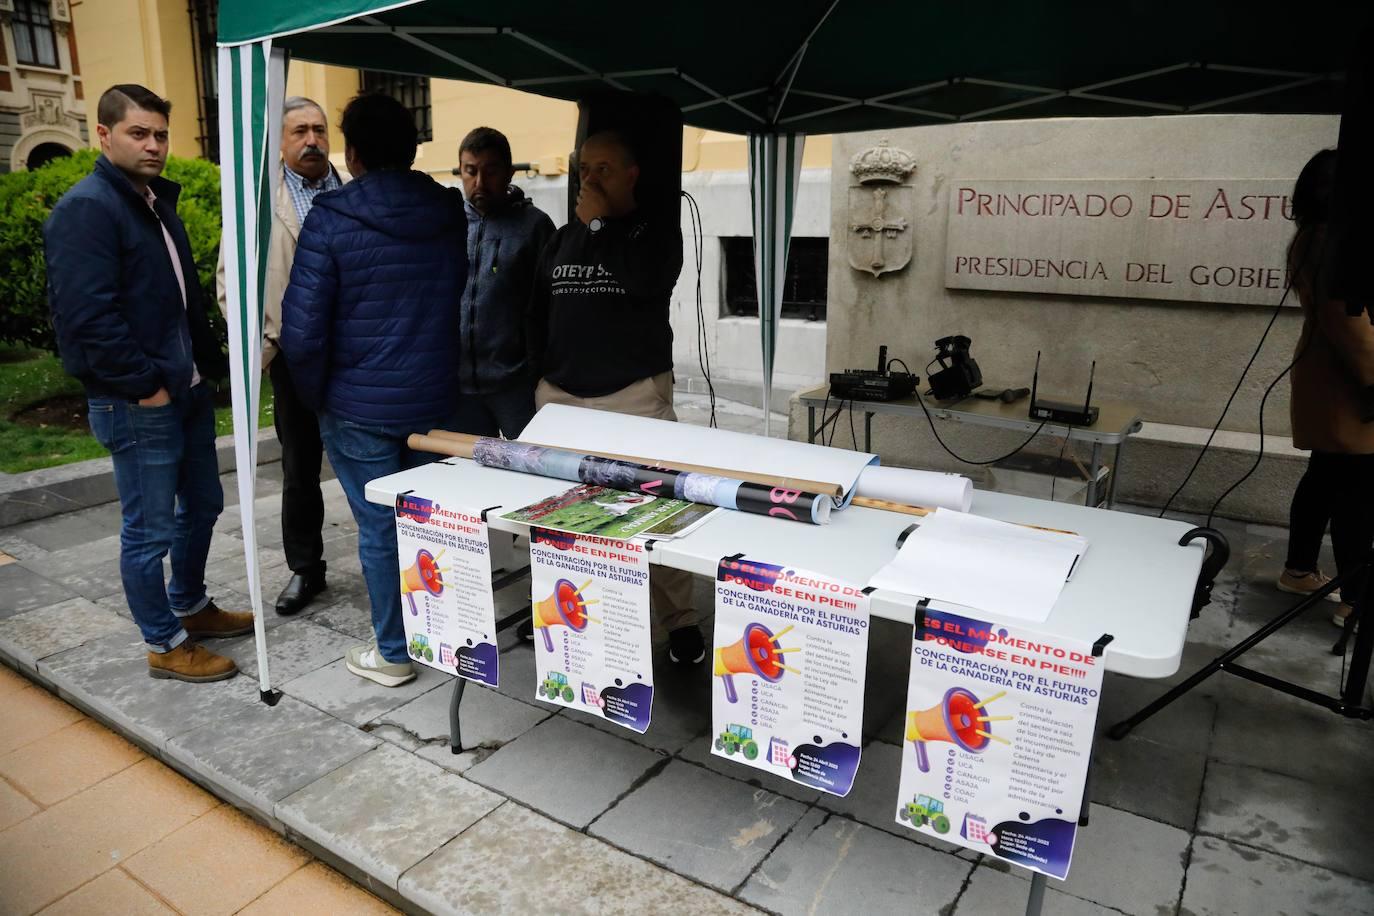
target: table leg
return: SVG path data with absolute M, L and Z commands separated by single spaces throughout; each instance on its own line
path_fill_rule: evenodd
M 1124 439 L 1116 445 L 1113 466 L 1111 470 L 1106 504 L 1109 509 L 1114 508 L 1115 504 L 1115 495 L 1117 487 L 1117 483 L 1120 475 L 1122 451 L 1125 443 Z
M 1331 698 L 1303 686 L 1294 684 L 1254 671 L 1236 663 L 1238 658 L 1314 606 L 1324 604 L 1325 595 L 1339 589 L 1342 576 L 1338 576 L 1331 582 L 1296 603 L 1158 698 L 1134 714 L 1108 728 L 1105 733 L 1113 740 L 1122 740 L 1138 725 L 1186 694 L 1217 672 L 1226 671 L 1334 711 L 1343 712 L 1350 707 L 1341 699 Z M 1344 575 L 1354 575 L 1367 568 L 1363 563 Z M 1368 655 L 1363 660 L 1364 671 L 1368 671 Z
M 1085 506 L 1096 507 L 1098 503 L 1097 497 L 1098 483 L 1098 477 L 1101 466 L 1102 449 L 1100 443 L 1093 442 L 1089 474 L 1089 479 L 1086 489 Z
M 1040 916 L 1047 882 L 1046 876 L 1039 872 L 1034 872 L 1031 877 L 1030 889 L 1027 901 L 1026 912 L 1027 916 Z
M 467 682 L 466 678 L 458 677 L 455 681 L 454 689 L 451 698 L 449 713 L 450 733 L 450 743 L 451 753 L 455 755 L 460 754 L 463 750 L 461 738 L 460 713 L 461 702 Z
M 871 426 L 874 413 L 865 410 L 865 420 L 864 424 L 865 428 L 864 447 L 865 452 L 872 452 L 871 443 Z
M 460 716 L 460 708 L 467 682 L 464 677 L 456 677 L 450 703 L 449 714 L 451 752 L 456 755 L 462 752 Z M 527 607 L 506 616 L 496 622 L 496 633 L 499 633 L 523 620 L 531 614 L 531 608 Z M 496 578 L 493 582 L 493 591 L 499 591 L 530 572 L 527 566 Z
M 808 421 L 808 442 L 814 444 L 816 435 L 815 420 L 815 409 L 814 405 L 808 405 L 807 411 Z

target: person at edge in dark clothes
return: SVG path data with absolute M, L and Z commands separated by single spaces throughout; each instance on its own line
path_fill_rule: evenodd
M 1291 420 L 1294 446 L 1312 452 L 1305 472 L 1296 489 L 1290 511 L 1289 545 L 1285 568 L 1276 587 L 1290 593 L 1309 594 L 1330 581 L 1317 570 L 1317 558 L 1328 522 L 1337 574 L 1344 577 L 1368 556 L 1374 541 L 1374 408 L 1374 328 L 1367 314 L 1348 316 L 1345 302 L 1329 297 L 1326 266 L 1328 227 L 1335 187 L 1336 151 L 1319 151 L 1301 171 L 1293 193 L 1292 206 L 1297 229 L 1287 255 L 1293 290 L 1297 293 L 1304 317 L 1291 373 Z M 1342 578 L 1339 608 L 1333 613 L 1333 622 L 1343 627 L 1359 594 L 1364 576 Z

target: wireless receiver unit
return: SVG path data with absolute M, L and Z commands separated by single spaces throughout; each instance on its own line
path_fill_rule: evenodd
M 1029 417 L 1034 420 L 1080 427 L 1092 426 L 1097 420 L 1099 415 L 1099 408 L 1090 405 L 1095 369 L 1095 361 L 1093 361 L 1090 371 L 1087 393 L 1082 407 L 1062 402 L 1038 399 L 1038 372 L 1040 361 L 1040 353 L 1038 350 L 1032 387 Z
M 849 370 L 830 373 L 830 396 L 842 400 L 889 401 L 911 396 L 919 383 L 919 377 L 905 372 L 887 372 L 887 349 L 885 345 L 879 348 L 878 366 L 877 370 Z

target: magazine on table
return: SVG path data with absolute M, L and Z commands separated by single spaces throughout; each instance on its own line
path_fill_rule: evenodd
M 564 492 L 502 515 L 505 519 L 555 530 L 624 540 L 636 537 L 667 539 L 681 537 L 693 531 L 719 510 L 715 507 L 644 493 L 617 490 L 595 485 L 581 484 Z

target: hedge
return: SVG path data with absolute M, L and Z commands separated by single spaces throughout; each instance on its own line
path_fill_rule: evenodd
M 59 197 L 93 170 L 98 151 L 88 149 L 55 160 L 36 170 L 0 174 L 0 263 L 6 266 L 0 273 L 0 342 L 56 350 L 47 303 L 42 227 Z M 201 286 L 212 303 L 215 293 L 215 273 L 221 232 L 219 168 L 207 160 L 169 157 L 164 175 L 182 186 L 177 210 L 187 230 Z M 224 337 L 223 320 L 214 306 L 207 309 L 222 341 Z

